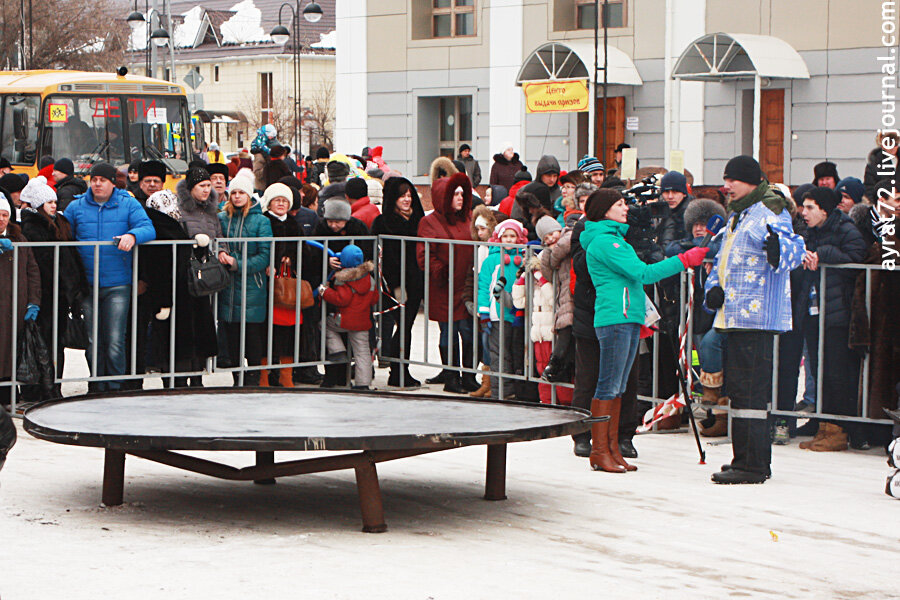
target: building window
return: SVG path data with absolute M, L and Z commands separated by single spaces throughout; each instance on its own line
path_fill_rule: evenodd
M 436 38 L 447 37 L 475 36 L 475 0 L 432 0 L 432 36 Z
M 220 69 L 219 65 L 215 65 L 213 68 L 213 81 L 216 83 L 220 82 L 219 81 L 219 77 Z
M 472 96 L 467 96 L 440 97 L 439 125 L 440 155 L 448 157 L 452 159 L 456 157 L 457 150 L 461 144 L 466 143 L 472 146 L 473 132 Z
M 595 5 L 594 0 L 576 0 L 576 29 L 593 29 L 596 21 Z M 606 23 L 609 28 L 618 28 L 625 27 L 626 23 L 626 9 L 625 0 L 609 0 L 607 8 L 606 19 Z M 601 13 L 603 13 L 604 2 L 599 0 L 599 8 Z M 604 22 L 600 20 L 599 25 L 603 28 Z
M 273 81 L 273 77 L 272 73 L 260 73 L 260 97 L 261 123 L 266 124 L 273 123 L 273 108 L 274 102 Z

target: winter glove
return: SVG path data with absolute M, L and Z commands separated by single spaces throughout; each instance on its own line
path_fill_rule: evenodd
M 717 285 L 711 288 L 706 294 L 706 306 L 711 310 L 717 310 L 723 306 L 725 298 L 723 287 Z
M 203 248 L 207 247 L 210 243 L 210 239 L 208 235 L 201 233 L 199 233 L 194 236 L 196 246 Z
M 323 296 L 324 292 L 327 288 L 328 287 L 327 285 L 323 283 L 318 286 L 318 288 L 316 288 L 314 296 L 319 298 Z
M 777 269 L 780 262 L 780 242 L 778 234 L 772 229 L 771 225 L 767 225 L 767 229 L 769 233 L 765 240 L 764 248 L 767 255 L 767 261 L 773 269 Z
M 169 318 L 171 310 L 169 307 L 165 307 L 160 309 L 160 310 L 155 316 L 156 319 L 161 321 L 166 320 Z
M 505 277 L 500 277 L 495 284 L 492 289 L 492 295 L 495 300 L 499 301 L 502 293 L 505 289 L 506 281 Z
M 7 251 L 11 251 L 13 248 L 13 243 L 9 238 L 5 237 L 0 237 L 0 254 Z
M 29 321 L 35 321 L 39 313 L 40 307 L 35 304 L 29 303 L 26 308 L 24 320 Z
M 474 303 L 471 301 L 467 301 L 464 303 L 466 309 L 470 316 L 476 316 L 476 312 Z
M 696 247 L 678 255 L 679 258 L 686 269 L 692 268 L 701 265 L 710 248 L 707 247 Z

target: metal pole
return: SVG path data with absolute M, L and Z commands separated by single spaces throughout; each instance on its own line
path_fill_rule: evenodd
M 300 35 L 300 21 L 301 13 L 299 0 L 297 0 L 295 14 L 294 60 L 295 73 L 294 74 L 295 83 L 294 128 L 294 148 L 297 156 L 300 156 L 301 135 L 302 131 L 301 124 L 301 115 L 302 109 L 301 102 L 300 63 L 300 52 L 301 48 Z
M 605 154 L 607 146 L 607 117 L 608 109 L 607 105 L 608 99 L 608 0 L 604 0 L 603 9 L 603 37 L 604 47 L 603 70 L 603 93 L 602 146 L 601 152 L 603 155 L 601 161 L 605 167 L 609 167 L 606 163 L 608 158 Z
M 761 113 L 761 78 L 757 73 L 754 78 L 754 92 L 753 115 L 753 156 L 758 162 L 760 151 Z
M 599 6 L 599 0 L 594 0 L 594 59 L 593 72 L 590 81 L 589 129 L 588 136 L 588 150 L 587 154 L 592 154 L 596 155 L 596 106 L 597 94 L 596 94 L 598 66 L 598 46 Z

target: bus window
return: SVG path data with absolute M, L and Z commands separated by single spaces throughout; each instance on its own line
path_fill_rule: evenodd
M 108 162 L 117 167 L 128 162 L 129 158 L 125 151 L 125 142 L 123 134 L 124 108 L 119 97 L 54 96 L 47 97 L 44 110 L 44 132 L 41 150 L 42 155 L 49 155 L 56 159 L 66 157 L 72 159 L 79 174 L 87 172 L 94 163 L 102 161 Z
M 188 143 L 185 133 L 185 124 L 187 120 L 187 107 L 183 98 L 171 96 L 159 97 L 126 97 L 126 110 L 129 126 L 129 141 L 132 160 L 158 159 L 166 163 L 170 170 L 180 173 L 186 171 L 187 163 L 192 159 L 187 151 Z
M 3 125 L 0 134 L 0 148 L 2 148 L 2 156 L 6 158 L 13 164 L 34 165 L 36 158 L 38 127 L 38 118 L 40 102 L 39 96 L 5 96 L 3 104 Z

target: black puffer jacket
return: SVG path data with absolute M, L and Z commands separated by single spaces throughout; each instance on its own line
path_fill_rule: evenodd
M 657 242 L 658 246 L 664 249 L 669 243 L 680 240 L 688 236 L 688 232 L 685 231 L 684 215 L 689 203 L 693 200 L 693 196 L 685 196 L 681 203 L 673 210 L 670 211 L 668 216 L 662 219 L 657 230 L 658 235 Z
M 898 167 L 895 167 L 889 156 L 886 155 L 883 149 L 879 146 L 870 151 L 864 173 L 863 183 L 865 196 L 874 202 L 876 201 L 874 189 L 876 184 L 883 179 L 890 179 L 897 180 L 898 176 Z
M 594 320 L 594 309 L 596 293 L 586 262 L 586 253 L 580 243 L 580 236 L 584 229 L 584 220 L 579 220 L 574 227 L 571 240 L 571 249 L 574 273 L 576 278 L 574 293 L 574 309 L 573 334 L 578 337 L 591 339 L 595 337 Z
M 372 235 L 391 235 L 417 237 L 419 222 L 425 214 L 416 190 L 411 182 L 401 177 L 390 177 L 384 185 L 382 204 L 382 213 L 373 221 Z M 421 298 L 424 293 L 424 274 L 417 264 L 417 242 L 384 239 L 382 249 L 382 271 L 392 293 L 395 288 L 403 287 L 410 298 Z M 405 184 L 410 189 L 412 201 L 412 215 L 407 219 L 398 214 L 395 210 L 397 200 L 400 195 L 400 188 Z M 401 276 L 402 259 L 401 250 L 402 245 L 406 245 L 405 268 L 405 278 Z
M 57 210 L 61 212 L 65 210 L 66 206 L 73 201 L 75 197 L 86 192 L 88 188 L 87 184 L 83 179 L 72 176 L 68 176 L 56 184 L 57 202 Z
M 852 220 L 840 210 L 834 209 L 821 226 L 808 229 L 804 235 L 807 251 L 817 252 L 820 265 L 827 265 L 862 262 L 867 250 L 861 234 Z M 856 277 L 860 271 L 853 269 L 826 269 L 825 294 L 819 289 L 820 271 L 805 271 L 800 297 L 805 301 L 808 309 L 808 300 L 811 287 L 816 285 L 820 311 L 820 315 L 824 310 L 826 327 L 845 326 L 849 325 L 851 303 Z

